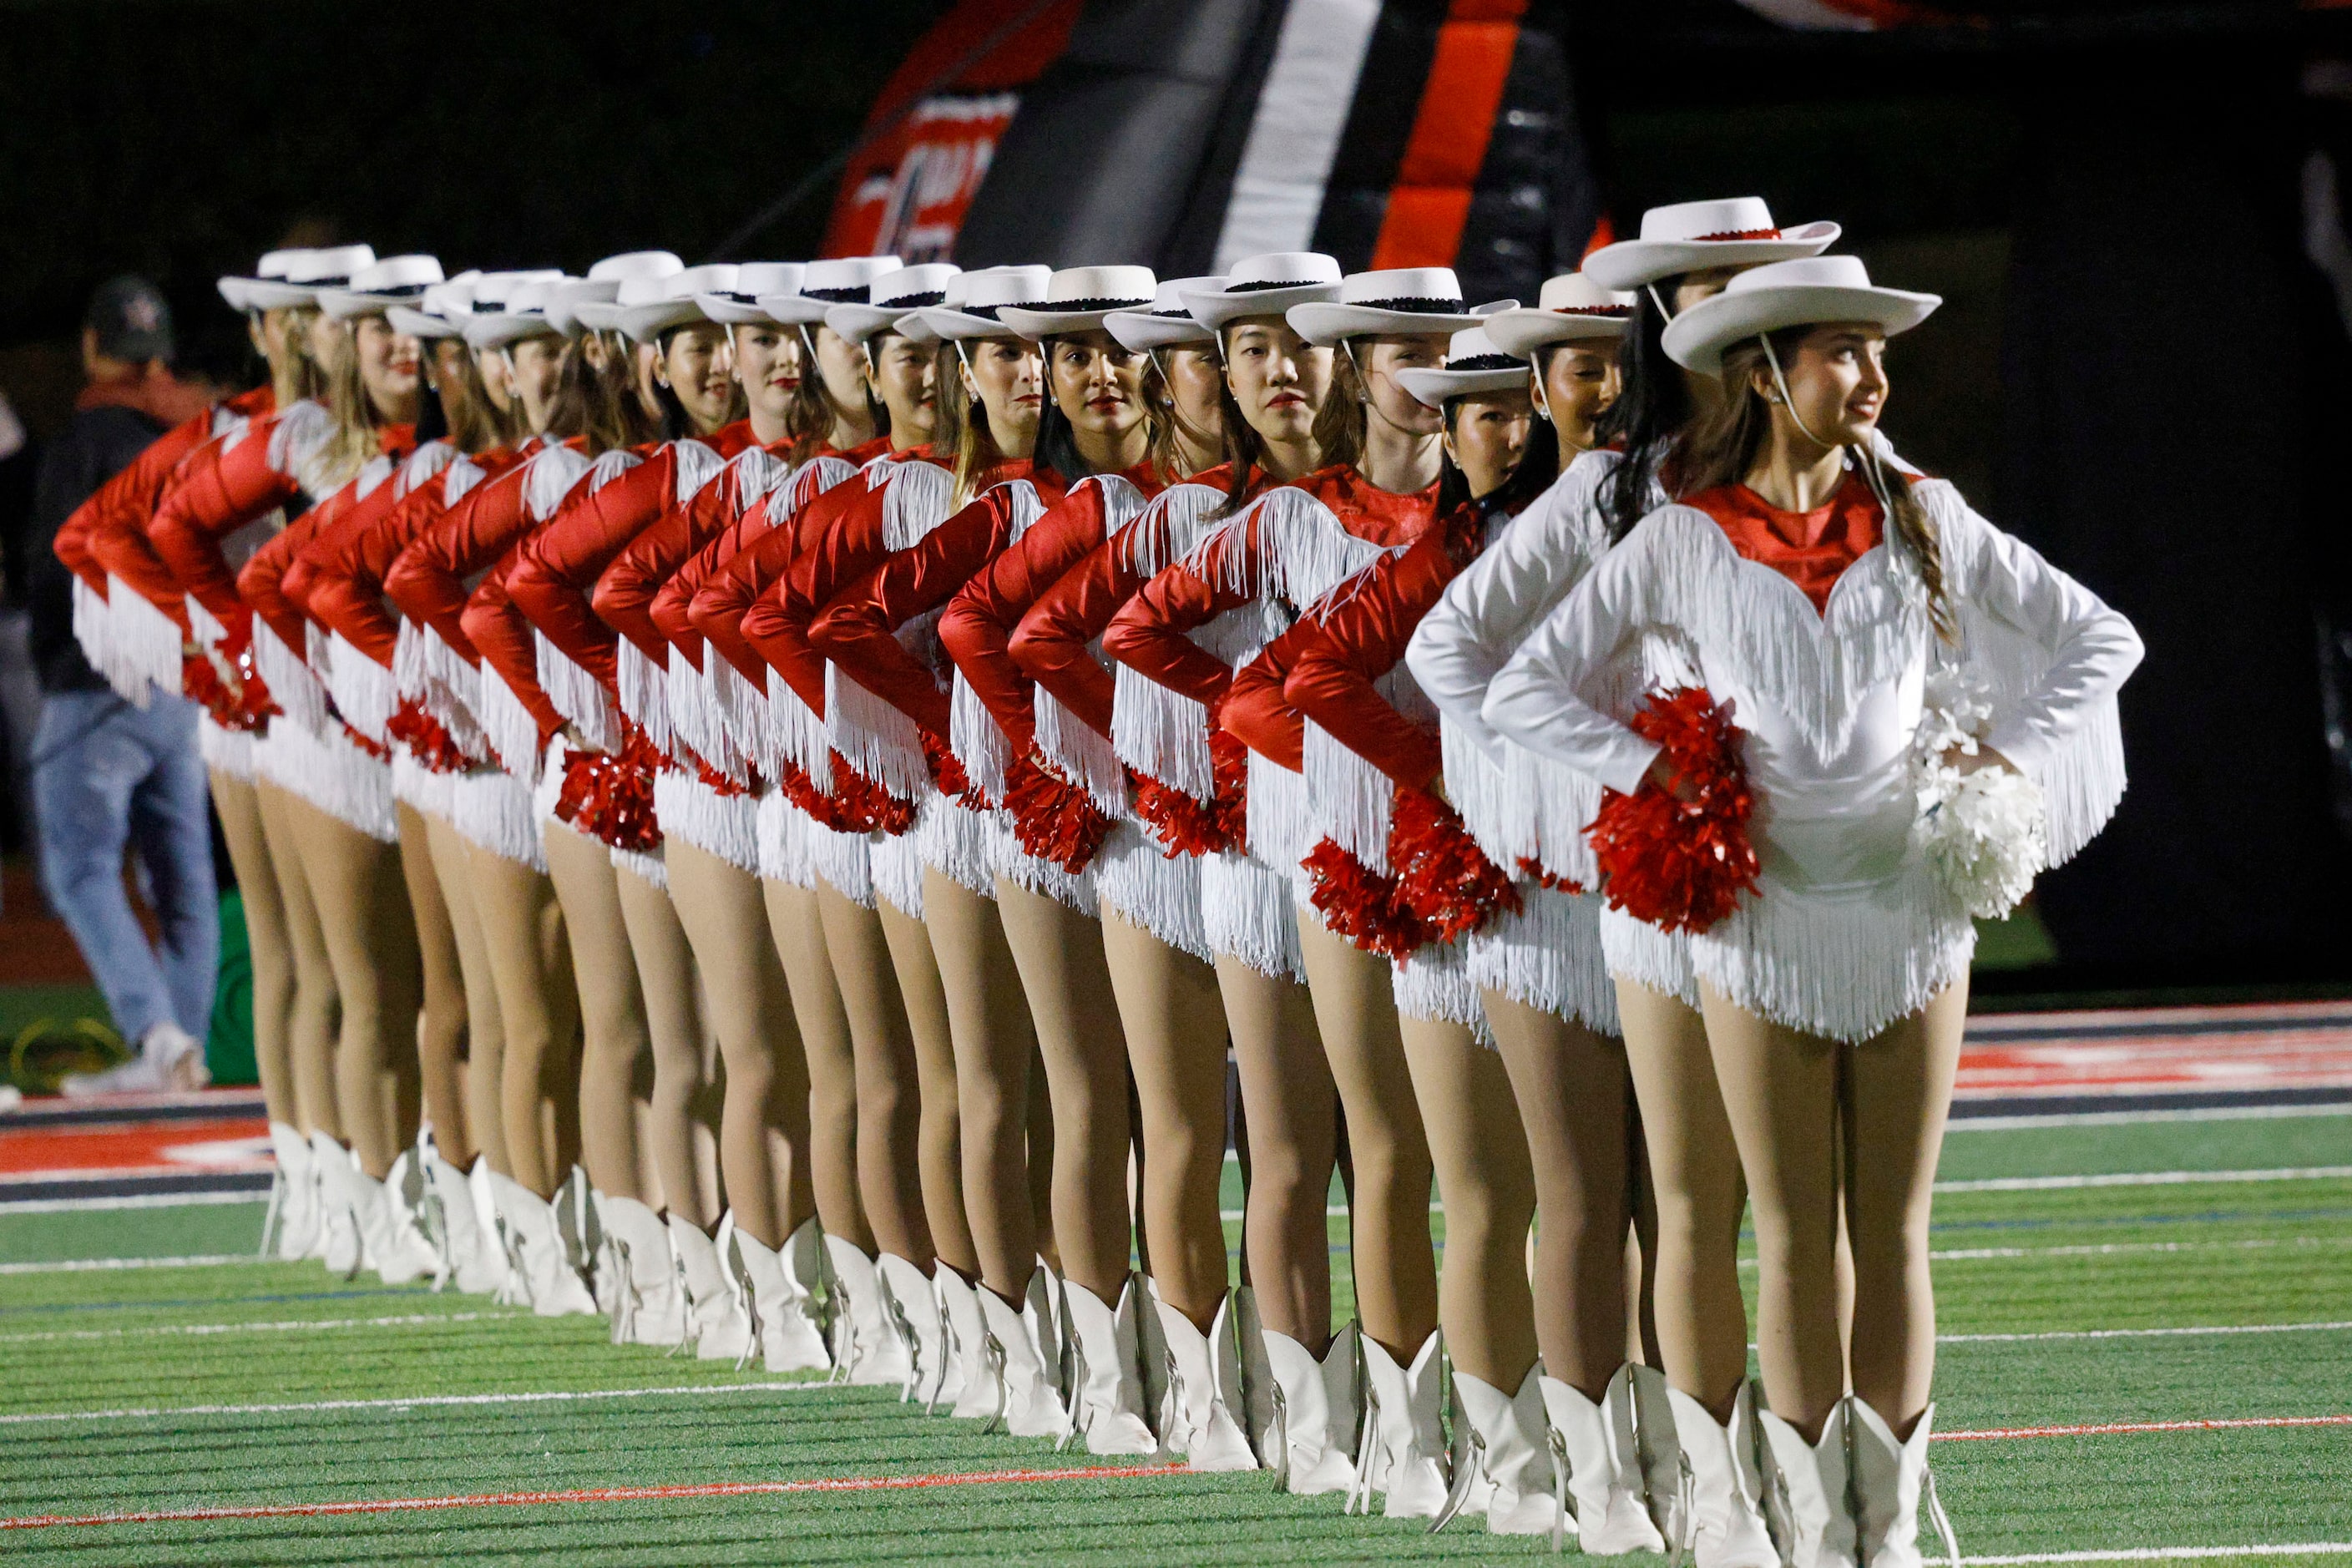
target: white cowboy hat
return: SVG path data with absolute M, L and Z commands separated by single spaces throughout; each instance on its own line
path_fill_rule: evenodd
M 1268 253 L 1241 259 L 1217 286 L 1181 290 L 1181 298 L 1196 321 L 1213 334 L 1234 321 L 1252 316 L 1284 314 L 1295 305 L 1337 299 L 1341 284 L 1341 268 L 1333 258 L 1318 253 Z
M 564 324 L 552 318 L 551 308 L 566 288 L 583 281 L 559 276 L 550 279 L 530 279 L 515 285 L 506 298 L 502 310 L 468 317 L 464 331 L 469 347 L 478 351 L 505 348 L 533 336 L 571 336 Z
M 284 279 L 294 259 L 308 253 L 303 248 L 282 248 L 265 253 L 258 261 L 252 276 L 230 275 L 218 278 L 216 286 L 224 300 L 234 309 L 241 310 L 248 309 L 247 291 L 248 284 L 258 281 L 277 281 Z
M 898 316 L 887 330 L 915 344 L 933 346 L 944 341 L 927 321 L 924 309 L 918 309 Z M 971 272 L 959 272 L 947 279 L 939 302 L 940 306 L 952 311 L 963 306 Z
M 592 265 L 586 276 L 587 280 L 618 282 L 628 278 L 665 278 L 684 270 L 684 262 L 673 252 L 656 249 L 620 253 L 605 258 Z
M 1448 399 L 1459 396 L 1531 391 L 1530 369 L 1526 360 L 1499 349 L 1484 329 L 1474 327 L 1456 331 L 1452 337 L 1444 367 L 1437 369 L 1408 368 L 1396 372 L 1397 379 L 1414 398 L 1429 407 L 1442 409 Z
M 1640 237 L 1602 247 L 1585 258 L 1581 271 L 1604 289 L 1633 289 L 1684 273 L 1723 267 L 1748 266 L 1817 255 L 1837 240 L 1842 231 L 1837 224 L 1820 220 L 1787 230 L 1776 226 L 1768 205 L 1758 196 L 1677 204 L 1652 208 L 1643 214 Z
M 1852 322 L 1870 323 L 1891 336 L 1915 328 L 1942 303 L 1940 296 L 1873 286 L 1861 258 L 1843 255 L 1795 259 L 1755 268 L 1734 276 L 1722 292 L 1690 308 L 1666 325 L 1663 345 L 1675 363 L 1703 374 L 1720 375 L 1723 351 L 1743 341 L 1799 325 Z
M 1545 281 L 1536 308 L 1515 307 L 1488 316 L 1483 324 L 1487 336 L 1505 353 L 1530 359 L 1541 348 L 1562 342 L 1621 338 L 1633 314 L 1636 295 L 1602 289 L 1584 273 L 1563 274 Z
M 316 305 L 320 289 L 346 284 L 353 274 L 375 263 L 373 249 L 364 244 L 292 251 L 289 257 L 283 277 L 247 279 L 242 289 L 246 309 L 265 310 Z
M 1207 346 L 1214 342 L 1214 333 L 1196 321 L 1184 305 L 1182 295 L 1186 289 L 1205 293 L 1222 289 L 1227 279 L 1221 276 L 1203 276 L 1160 281 L 1149 307 L 1109 311 L 1103 319 L 1103 327 L 1129 350 L 1143 352 L 1178 345 Z
M 581 308 L 593 303 L 604 308 L 614 303 L 620 286 L 618 280 L 602 279 L 567 279 L 556 280 L 542 310 L 551 328 L 569 339 L 579 339 L 589 328 L 580 313 Z
M 796 290 L 780 292 L 757 302 L 782 324 L 809 326 L 825 321 L 827 311 L 836 304 L 868 302 L 870 286 L 880 278 L 902 269 L 903 264 L 898 257 L 883 256 L 827 258 L 808 263 Z
M 730 325 L 745 324 L 781 326 L 788 324 L 776 319 L 760 300 L 797 296 L 806 268 L 799 262 L 760 262 L 739 265 L 734 284 L 729 289 L 706 291 L 697 296 L 697 301 L 708 320 Z
M 662 279 L 666 294 L 658 300 L 624 308 L 616 323 L 623 334 L 638 342 L 653 342 L 667 331 L 709 319 L 698 301 L 698 295 L 732 290 L 739 268 L 731 264 L 709 264 L 674 273 Z
M 938 339 L 961 341 L 1022 335 L 1010 321 L 999 318 L 999 310 L 1007 306 L 1041 303 L 1046 300 L 1054 270 L 1042 265 L 1017 265 L 972 269 L 961 274 L 961 291 L 952 300 L 945 299 L 919 311 L 923 325 Z
M 354 272 L 343 287 L 321 287 L 318 292 L 319 306 L 328 316 L 347 321 L 383 311 L 392 305 L 416 301 L 427 287 L 446 280 L 439 261 L 431 256 L 413 254 L 384 258 Z
M 467 323 L 470 321 L 475 287 L 482 274 L 471 269 L 442 283 L 427 287 L 415 305 L 394 305 L 386 310 L 387 321 L 399 332 L 422 339 L 463 338 Z
M 1024 337 L 1034 339 L 1099 329 L 1113 311 L 1149 308 L 1157 297 L 1158 284 L 1152 269 L 1139 265 L 1062 268 L 1052 272 L 1044 307 L 1006 305 L 1000 310 L 1000 319 Z
M 1291 308 L 1286 316 L 1293 330 L 1316 346 L 1335 346 L 1345 338 L 1370 334 L 1449 334 L 1478 324 L 1482 316 L 1464 303 L 1455 274 L 1448 268 L 1414 268 L 1362 272 L 1347 276 L 1335 299 L 1306 302 Z
M 899 318 L 928 306 L 943 303 L 950 280 L 961 270 L 950 263 L 925 263 L 887 272 L 868 280 L 866 301 L 851 300 L 828 305 L 821 318 L 838 336 L 860 345 L 873 336 L 893 330 Z M 810 287 L 804 278 L 803 293 Z
M 667 296 L 670 276 L 641 275 L 617 279 L 585 279 L 579 296 L 567 300 L 564 307 L 584 330 L 620 331 L 622 312 L 629 309 L 660 302 Z

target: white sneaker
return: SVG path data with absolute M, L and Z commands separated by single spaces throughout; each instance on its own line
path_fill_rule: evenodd
M 211 1081 L 202 1043 L 170 1021 L 154 1024 L 142 1039 L 138 1055 L 117 1067 L 98 1073 L 67 1075 L 60 1080 L 59 1092 L 68 1099 L 85 1099 L 121 1093 L 195 1090 L 207 1087 Z

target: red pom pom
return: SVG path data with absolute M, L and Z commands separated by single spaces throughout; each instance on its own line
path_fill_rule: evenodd
M 1004 805 L 1011 816 L 1017 838 L 1027 854 L 1050 862 L 1073 874 L 1083 872 L 1097 856 L 1113 824 L 1087 791 L 1060 775 L 1045 760 L 1034 756 L 1022 758 L 1008 768 Z
M 1688 801 L 1646 779 L 1631 796 L 1608 790 L 1587 836 L 1594 849 L 1609 905 L 1669 931 L 1704 932 L 1731 913 L 1741 892 L 1756 892 L 1759 862 L 1747 830 L 1754 808 L 1730 710 L 1717 706 L 1704 689 L 1687 688 L 1653 695 L 1630 724 L 1636 732 L 1659 744 Z
M 1395 793 L 1387 854 L 1396 879 L 1399 900 L 1442 942 L 1450 942 L 1489 923 L 1498 910 L 1519 913 L 1522 902 L 1508 876 L 1486 856 L 1450 805 L 1423 790 L 1401 786 Z
M 1517 869 L 1522 876 L 1549 889 L 1572 894 L 1581 894 L 1586 890 L 1580 881 L 1553 873 L 1536 857 L 1520 857 L 1517 861 Z
M 1240 848 L 1245 840 L 1247 750 L 1238 738 L 1221 729 L 1211 731 L 1210 742 L 1213 764 L 1213 799 L 1205 804 L 1181 789 L 1139 774 L 1135 779 L 1133 807 L 1138 818 L 1153 826 L 1168 847 L 1166 858 L 1208 854 Z
M 406 744 L 413 757 L 430 772 L 449 773 L 465 772 L 481 761 L 467 753 L 446 726 L 424 710 L 415 698 L 403 698 L 386 727 L 389 736 Z
M 960 801 L 968 808 L 977 811 L 990 810 L 992 805 L 972 781 L 949 745 L 931 731 L 919 727 L 919 733 L 929 771 L 936 786 L 941 793 Z
M 1371 870 L 1360 858 L 1326 837 L 1301 861 L 1313 884 L 1309 902 L 1322 917 L 1326 927 L 1369 952 L 1400 962 L 1433 940 L 1431 929 L 1401 900 L 1396 879 Z
M 612 847 L 644 853 L 658 847 L 663 840 L 654 810 L 653 778 L 665 759 L 641 729 L 625 721 L 623 745 L 614 752 L 573 752 L 566 756 L 563 783 L 555 809 L 559 818 Z

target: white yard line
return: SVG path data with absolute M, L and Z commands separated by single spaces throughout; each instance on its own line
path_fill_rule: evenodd
M 722 1396 L 753 1393 L 807 1393 L 836 1386 L 824 1382 L 765 1383 L 568 1392 L 544 1392 L 243 1405 L 203 1405 L 174 1407 L 158 1406 L 0 1415 L 0 1426 L 177 1418 L 185 1416 L 267 1415 L 337 1412 L 391 1411 L 440 1407 L 472 1407 L 585 1402 L 671 1396 Z
M 2201 1171 L 2170 1171 L 1996 1178 L 1937 1183 L 1934 1189 L 1937 1194 L 2067 1190 L 2084 1188 L 2259 1183 L 2352 1178 L 2352 1164 L 2257 1170 Z
M 2092 1257 L 2119 1254 L 2258 1249 L 2284 1247 L 2316 1247 L 2352 1245 L 2352 1236 L 2339 1237 L 2252 1238 L 2214 1242 L 2195 1241 L 2076 1245 L 2044 1247 L 1990 1247 L 1939 1250 L 1929 1253 L 1931 1261 L 1965 1261 L 2061 1257 Z M 1742 1258 L 1738 1266 L 1745 1270 L 1758 1267 L 1755 1258 Z
M 253 1253 L 229 1255 L 141 1258 L 91 1258 L 0 1264 L 0 1276 L 7 1276 L 129 1269 L 200 1268 L 277 1261 Z
M 480 1311 L 301 1321 L 298 1320 L 257 1322 L 157 1325 L 106 1330 L 55 1331 L 0 1334 L 0 1344 L 52 1342 L 101 1341 L 157 1336 L 207 1336 L 229 1334 L 293 1332 L 363 1328 L 393 1328 L 509 1320 L 531 1320 L 532 1314 L 528 1311 Z
M 0 1217 L 20 1214 L 92 1212 L 244 1204 L 260 1207 L 267 1203 L 267 1193 L 251 1191 L 209 1191 L 126 1194 L 78 1198 L 10 1200 L 0 1188 Z
M 2146 1338 L 2253 1335 L 2352 1331 L 2352 1320 L 2305 1323 L 2172 1328 L 2155 1328 L 2002 1333 L 1941 1334 L 1937 1337 L 1939 1343 L 1991 1343 Z
M 1971 1568 L 2008 1568 L 2012 1565 L 2144 1562 L 2298 1555 L 2352 1555 L 2352 1542 L 2314 1542 L 2310 1543 L 2193 1547 L 2158 1547 L 2078 1551 L 2042 1554 L 1973 1556 L 1961 1560 Z

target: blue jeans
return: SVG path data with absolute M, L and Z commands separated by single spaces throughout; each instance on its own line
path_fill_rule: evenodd
M 218 963 L 218 907 L 209 828 L 207 775 L 199 751 L 194 704 L 159 694 L 142 710 L 109 690 L 47 694 L 33 750 L 33 779 L 43 881 L 51 902 L 66 920 L 124 1038 L 135 1044 L 156 1024 L 171 1020 L 201 1042 L 207 1033 Z M 121 878 L 125 846 L 136 849 L 149 903 L 157 916 L 162 941 L 152 948 L 131 909 Z

